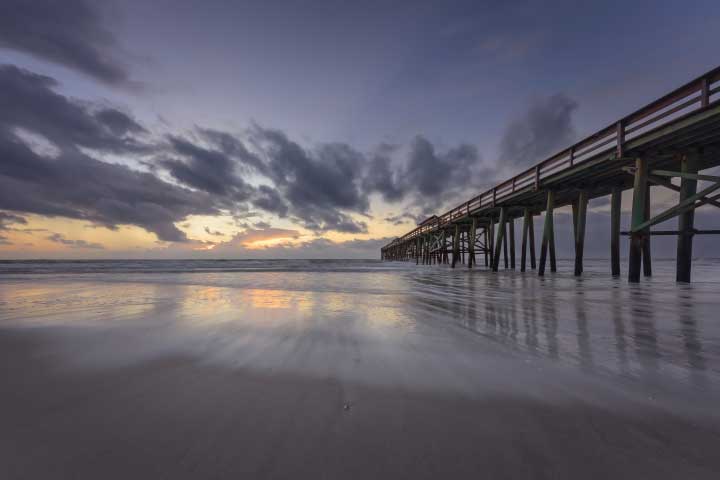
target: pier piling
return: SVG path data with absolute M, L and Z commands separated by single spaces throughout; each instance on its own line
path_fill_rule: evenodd
M 611 236 L 610 240 L 611 260 L 611 272 L 612 276 L 620 276 L 620 231 L 621 209 L 622 191 L 619 186 L 613 186 L 611 194 Z
M 690 282 L 691 278 L 692 252 L 692 248 L 694 232 L 694 210 L 689 210 L 680 214 L 678 218 L 678 232 L 677 251 L 676 280 L 679 282 Z M 682 177 L 680 187 L 679 201 L 682 202 L 688 198 L 696 194 L 697 186 L 697 180 L 692 178 Z M 692 154 L 681 157 L 681 173 L 697 174 L 697 157 L 693 152 Z
M 647 220 L 645 204 L 647 197 L 647 158 L 636 158 L 635 164 L 632 213 L 629 257 L 628 278 L 630 282 L 635 283 L 639 282 L 642 259 L 642 251 L 645 232 L 635 230 Z

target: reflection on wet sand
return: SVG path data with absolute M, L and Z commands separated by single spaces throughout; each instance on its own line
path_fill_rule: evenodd
M 718 351 L 704 348 L 703 342 L 717 342 L 720 325 L 705 323 L 715 307 L 714 285 L 700 282 L 686 287 L 654 280 L 640 286 L 630 286 L 620 280 L 592 274 L 592 263 L 583 279 L 554 274 L 542 278 L 510 272 L 500 275 L 444 269 L 407 269 L 349 274 L 334 272 L 272 272 L 154 275 L 75 276 L 72 282 L 42 276 L 43 281 L 23 282 L 21 277 L 0 285 L 0 326 L 22 326 L 84 327 L 82 335 L 105 335 L 110 328 L 138 341 L 126 354 L 121 340 L 108 347 L 71 348 L 67 351 L 115 351 L 113 358 L 176 351 L 247 367 L 291 365 L 303 369 L 306 361 L 316 373 L 329 371 L 320 360 L 350 344 L 359 345 L 372 357 L 415 368 L 428 359 L 415 360 L 410 352 L 443 348 L 441 340 L 449 336 L 441 325 L 458 325 L 481 336 L 484 340 L 522 354 L 551 360 L 586 373 L 600 373 L 638 379 L 647 384 L 668 381 L 704 388 L 717 385 Z M 333 361 L 336 372 L 356 374 L 361 368 L 339 353 Z M 481 354 L 488 347 L 468 346 L 468 355 Z M 359 376 L 375 378 L 369 367 Z M 405 379 L 413 379 L 415 374 L 404 373 Z M 390 375 L 391 367 L 378 376 Z
M 588 373 L 597 368 L 625 376 L 635 376 L 650 381 L 662 374 L 672 376 L 699 386 L 707 384 L 708 360 L 717 368 L 717 358 L 707 359 L 703 347 L 703 338 L 716 339 L 720 325 L 712 325 L 712 332 L 701 331 L 702 319 L 709 318 L 711 306 L 700 301 L 707 292 L 699 292 L 698 299 L 694 294 L 698 289 L 661 287 L 656 290 L 636 288 L 617 283 L 607 284 L 607 289 L 597 288 L 589 279 L 572 280 L 549 277 L 540 280 L 523 275 L 483 276 L 470 275 L 460 288 L 457 278 L 452 278 L 443 286 L 441 278 L 418 277 L 412 280 L 420 284 L 419 291 L 424 293 L 413 298 L 419 307 L 447 313 L 446 318 L 495 341 L 532 353 L 572 363 Z M 429 295 L 431 291 L 449 293 Z M 678 348 L 682 348 L 682 355 L 678 356 Z

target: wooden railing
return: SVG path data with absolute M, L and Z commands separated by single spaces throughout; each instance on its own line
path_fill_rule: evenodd
M 623 157 L 625 144 L 630 140 L 720 102 L 720 66 L 710 71 L 610 125 L 587 137 L 519 174 L 439 216 L 436 222 L 428 222 L 394 240 L 382 249 L 386 249 L 424 234 L 452 224 L 455 220 L 468 216 L 479 209 L 493 207 L 506 197 L 531 185 L 540 190 L 542 180 L 561 171 L 571 168 L 599 155 L 611 153 L 614 149 L 616 157 Z

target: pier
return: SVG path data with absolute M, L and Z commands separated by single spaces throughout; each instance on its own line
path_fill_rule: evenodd
M 519 268 L 524 273 L 528 267 L 539 275 L 557 271 L 553 211 L 559 207 L 572 206 L 575 253 L 574 275 L 582 276 L 588 202 L 593 198 L 610 196 L 609 274 L 619 277 L 621 236 L 629 239 L 628 280 L 639 283 L 641 276 L 652 276 L 651 237 L 657 235 L 677 235 L 677 282 L 689 282 L 691 278 L 693 236 L 697 235 L 720 234 L 720 230 L 701 230 L 694 225 L 694 210 L 704 205 L 720 206 L 720 176 L 708 175 L 702 172 L 720 165 L 720 66 L 488 190 L 473 197 L 443 214 L 428 218 L 411 231 L 381 248 L 381 259 L 395 261 L 414 261 L 418 264 L 449 264 L 454 269 L 458 264 L 473 268 L 479 261 L 496 273 L 502 264 L 504 268 L 516 268 L 515 228 L 517 219 L 522 221 Z M 679 192 L 677 204 L 651 216 L 651 185 Z M 631 190 L 632 206 L 630 231 L 621 231 L 620 224 L 622 194 Z M 544 219 L 537 253 L 533 218 L 542 214 Z M 677 217 L 677 228 L 672 230 L 652 230 L 654 226 Z

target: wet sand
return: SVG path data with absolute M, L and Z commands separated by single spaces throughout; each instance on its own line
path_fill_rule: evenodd
M 0 331 L 0 426 L 0 478 L 121 478 L 504 478 L 561 479 L 594 478 L 715 479 L 720 471 L 720 426 L 714 420 L 702 421 L 644 405 L 628 406 L 619 411 L 581 400 L 549 401 L 511 394 L 471 395 L 349 384 L 332 379 L 310 379 L 294 375 L 251 372 L 203 364 L 191 358 L 167 358 L 109 370 L 77 372 L 50 365 L 35 335 L 26 332 Z
M 0 479 L 315 478 L 720 479 L 720 324 L 716 320 L 719 285 L 714 264 L 690 286 L 676 286 L 671 266 L 656 262 L 656 276 L 633 288 L 589 263 L 582 279 L 560 273 L 542 278 L 529 275 L 362 263 L 272 263 L 270 271 L 246 271 L 164 272 L 165 264 L 132 264 L 132 271 L 81 263 L 100 271 L 73 273 L 46 265 L 20 265 L 33 271 L 0 277 Z

